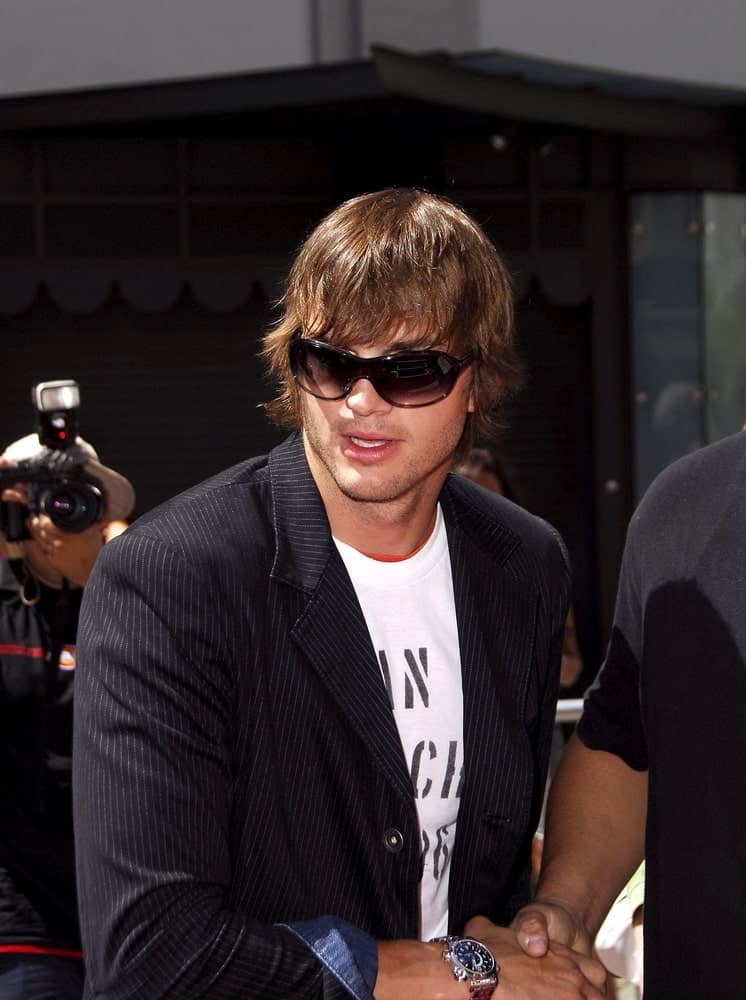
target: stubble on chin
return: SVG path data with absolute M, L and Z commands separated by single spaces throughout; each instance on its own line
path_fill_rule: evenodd
M 367 504 L 377 505 L 390 503 L 399 499 L 410 489 L 416 479 L 416 475 L 412 469 L 408 476 L 406 468 L 393 478 L 383 470 L 379 472 L 373 467 L 367 467 L 358 472 L 352 463 L 348 462 L 342 452 L 332 441 L 342 440 L 345 434 L 333 433 L 328 440 L 320 438 L 312 424 L 303 428 L 306 452 L 313 475 L 322 493 L 329 500 L 329 490 L 337 493 L 340 499 L 361 506 Z
M 370 519 L 381 519 L 383 505 L 393 505 L 388 516 L 404 516 L 422 501 L 432 499 L 434 473 L 438 481 L 442 470 L 444 479 L 464 427 L 446 426 L 439 438 L 425 437 L 418 451 L 414 449 L 413 438 L 403 427 L 388 427 L 380 432 L 382 439 L 392 439 L 399 442 L 398 456 L 388 461 L 357 466 L 354 462 L 347 459 L 343 451 L 343 442 L 350 433 L 348 425 L 339 427 L 307 408 L 304 414 L 303 431 L 306 453 L 314 477 L 326 504 L 338 502 L 355 505 L 355 516 L 364 516 L 364 505 L 369 505 Z M 379 430 L 371 424 L 365 428 L 368 436 L 375 435 Z

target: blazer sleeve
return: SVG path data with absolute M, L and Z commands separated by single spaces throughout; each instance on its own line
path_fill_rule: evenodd
M 235 725 L 230 638 L 219 608 L 219 598 L 183 554 L 134 529 L 105 547 L 85 591 L 79 627 L 75 698 L 73 783 L 80 918 L 88 981 L 86 995 L 121 1000 L 170 998 L 314 998 L 334 1000 L 351 994 L 299 935 L 288 927 L 261 925 L 229 905 L 231 881 L 230 829 L 232 780 L 228 740 Z

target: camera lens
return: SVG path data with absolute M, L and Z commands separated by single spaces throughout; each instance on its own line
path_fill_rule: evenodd
M 103 495 L 100 489 L 91 483 L 84 482 L 62 481 L 47 488 L 39 498 L 39 509 L 50 517 L 55 526 L 68 533 L 80 533 L 102 518 L 105 506 Z

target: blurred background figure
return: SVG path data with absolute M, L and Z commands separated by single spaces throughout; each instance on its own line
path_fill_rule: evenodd
M 20 463 L 33 462 L 52 454 L 34 433 L 12 443 L 0 456 L 0 473 L 6 486 L 0 494 L 0 844 L 0 997 L 4 1000 L 76 1000 L 81 995 L 83 978 L 76 900 L 71 805 L 72 712 L 78 614 L 84 586 L 112 525 L 127 523 L 136 498 L 130 481 L 100 463 L 94 449 L 79 437 L 74 445 L 82 463 L 79 480 L 53 487 L 52 517 L 70 501 L 69 510 L 96 520 L 79 530 L 64 530 L 32 500 L 36 486 L 27 480 L 6 485 Z M 85 485 L 78 504 L 75 491 L 85 475 L 102 495 L 101 507 L 85 511 Z
M 564 633 L 562 659 L 560 678 L 560 689 L 572 687 L 580 677 L 583 667 L 583 662 L 578 643 L 575 622 L 575 615 L 572 605 L 568 612 Z
M 138 512 L 134 511 L 127 517 L 111 520 L 106 522 L 103 529 L 105 541 L 109 541 L 121 534 L 131 525 L 138 515 Z
M 503 465 L 493 450 L 487 447 L 476 446 L 471 448 L 467 455 L 454 471 L 510 500 L 514 500 L 513 492 Z

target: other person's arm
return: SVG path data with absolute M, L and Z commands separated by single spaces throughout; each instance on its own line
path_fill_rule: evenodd
M 513 925 L 524 948 L 531 955 L 544 955 L 552 940 L 589 954 L 593 940 L 610 907 L 643 858 L 647 793 L 647 771 L 635 771 L 614 754 L 588 748 L 574 735 L 568 744 L 551 788 L 548 804 L 542 871 L 533 902 L 518 912 Z
M 643 632 L 644 612 L 643 557 L 648 548 L 644 543 L 643 518 L 638 514 L 631 520 L 621 568 L 614 623 L 604 664 L 586 699 L 583 714 L 552 782 L 548 803 L 542 870 L 535 894 L 535 902 L 518 913 L 514 922 L 521 944 L 533 955 L 543 955 L 549 939 L 588 951 L 611 904 L 643 858 L 647 803 L 647 747 L 640 706 L 640 676 L 644 645 Z

